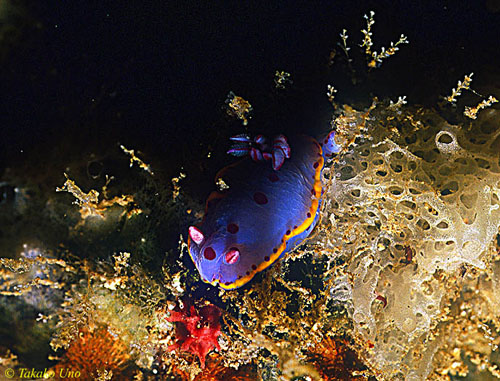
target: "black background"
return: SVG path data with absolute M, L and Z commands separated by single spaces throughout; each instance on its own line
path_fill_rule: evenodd
M 175 175 L 183 165 L 191 179 L 207 180 L 226 161 L 227 137 L 243 131 L 242 123 L 225 118 L 224 102 L 230 90 L 252 102 L 255 115 L 249 125 L 250 132 L 301 130 L 317 131 L 326 128 L 332 110 L 325 97 L 326 85 L 332 82 L 339 91 L 337 97 L 338 103 L 368 104 L 372 96 L 396 98 L 407 94 L 409 103 L 433 106 L 467 73 L 474 72 L 474 85 L 493 85 L 493 72 L 499 67 L 500 15 L 498 1 L 282 1 L 225 1 L 14 1 L 23 12 L 12 17 L 4 16 L 3 22 L 14 26 L 14 37 L 2 40 L 0 70 L 1 101 L 0 108 L 0 174 L 8 167 L 22 166 L 40 171 L 46 166 L 61 174 L 72 155 L 87 161 L 88 155 L 116 148 L 118 143 L 141 150 L 149 162 L 166 176 Z M 374 49 L 378 51 L 404 33 L 411 41 L 379 68 L 368 72 L 359 44 L 362 39 L 360 30 L 367 25 L 362 15 L 375 10 L 373 33 Z M 334 65 L 328 66 L 329 52 L 336 47 L 342 28 L 347 28 L 357 79 L 355 86 L 339 50 Z M 292 74 L 293 87 L 282 95 L 272 89 L 275 70 L 284 70 Z M 212 162 L 200 164 L 211 150 Z M 200 191 L 203 197 L 211 190 Z

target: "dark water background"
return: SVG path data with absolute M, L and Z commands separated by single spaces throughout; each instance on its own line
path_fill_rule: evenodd
M 251 130 L 315 129 L 328 119 L 329 106 L 325 96 L 326 84 L 333 83 L 339 89 L 338 102 L 369 101 L 371 95 L 396 97 L 405 94 L 411 103 L 436 104 L 437 96 L 446 94 L 465 73 L 475 72 L 475 84 L 488 83 L 490 67 L 499 67 L 500 17 L 498 1 L 370 1 L 236 2 L 154 1 L 12 1 L 20 14 L 2 15 L 2 22 L 14 28 L 13 36 L 5 38 L 1 47 L 0 76 L 1 159 L 0 170 L 30 161 L 35 167 L 49 151 L 61 149 L 84 155 L 109 149 L 119 142 L 142 151 L 169 174 L 197 159 L 202 148 L 213 143 L 205 139 L 220 127 L 225 97 L 231 90 L 249 100 L 255 109 Z M 367 75 L 359 70 L 360 83 L 352 85 L 349 73 L 341 62 L 328 68 L 328 54 L 336 46 L 342 28 L 347 28 L 352 53 L 361 68 L 364 63 L 358 46 L 365 23 L 363 15 L 371 10 L 376 12 L 373 33 L 374 49 L 379 50 L 404 33 L 410 42 L 380 67 Z M 273 98 L 273 78 L 275 70 L 284 70 L 292 74 L 294 88 L 288 96 Z M 57 170 L 64 168 L 64 154 L 50 164 Z M 221 152 L 227 149 L 227 141 L 220 141 L 212 148 Z M 205 180 L 213 174 L 190 173 Z M 232 132 L 240 132 L 243 127 L 236 121 Z

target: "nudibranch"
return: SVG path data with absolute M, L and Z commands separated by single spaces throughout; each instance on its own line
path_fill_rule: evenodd
M 203 281 L 227 289 L 234 289 L 242 286 L 251 280 L 258 272 L 263 271 L 285 254 L 299 245 L 312 231 L 319 217 L 319 209 L 322 192 L 321 174 L 326 158 L 341 150 L 334 140 L 335 134 L 333 130 L 319 143 L 312 137 L 300 135 L 288 141 L 282 134 L 275 139 L 271 147 L 261 135 L 252 140 L 243 134 L 232 138 L 236 143 L 229 152 L 236 156 L 242 156 L 246 153 L 250 156 L 221 170 L 215 179 L 222 178 L 229 188 L 225 190 L 212 192 L 207 200 L 205 215 L 200 225 L 189 227 L 188 247 L 190 255 Z M 272 161 L 272 166 L 265 161 Z

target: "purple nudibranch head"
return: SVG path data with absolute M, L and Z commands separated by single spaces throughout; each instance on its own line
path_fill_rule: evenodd
M 338 145 L 335 141 L 335 135 L 336 131 L 332 131 L 323 139 L 322 144 L 323 155 L 326 156 L 330 156 L 334 154 L 334 153 L 338 153 L 340 152 L 342 147 Z

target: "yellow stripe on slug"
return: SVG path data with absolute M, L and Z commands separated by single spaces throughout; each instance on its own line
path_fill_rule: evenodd
M 309 211 L 310 217 L 306 218 L 302 224 L 295 229 L 293 229 L 289 235 L 284 235 L 278 248 L 277 252 L 270 255 L 270 260 L 262 262 L 256 269 L 251 271 L 250 274 L 243 277 L 228 285 L 221 283 L 217 280 L 213 282 L 208 282 L 215 286 L 219 283 L 220 287 L 226 290 L 231 290 L 239 287 L 250 281 L 257 273 L 266 269 L 275 262 L 286 248 L 287 241 L 305 231 L 314 221 L 318 208 L 322 190 L 321 174 L 324 164 L 324 159 L 322 155 L 322 148 L 318 145 L 320 155 L 318 160 L 319 164 L 315 171 L 314 184 L 313 188 L 315 192 Z

